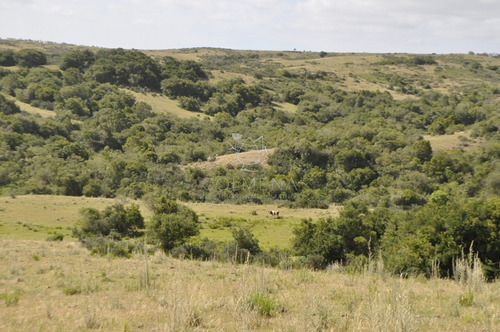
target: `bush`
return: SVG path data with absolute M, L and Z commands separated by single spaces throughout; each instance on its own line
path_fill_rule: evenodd
M 233 237 L 237 244 L 240 249 L 245 249 L 249 251 L 253 255 L 261 252 L 260 245 L 259 247 L 258 241 L 252 232 L 247 228 L 241 225 L 237 225 L 232 229 L 232 233 Z
M 197 215 L 193 210 L 163 196 L 155 200 L 152 205 L 154 213 L 149 226 L 149 232 L 154 239 L 158 241 L 163 250 L 168 251 L 172 250 L 174 247 L 182 245 L 188 237 L 194 236 L 199 234 L 199 224 Z
M 2 95 L 0 93 L 0 113 L 3 113 L 7 115 L 13 114 L 21 112 L 21 111 L 17 105 L 13 102 L 8 100 Z
M 261 292 L 255 292 L 248 297 L 248 303 L 251 309 L 256 310 L 259 315 L 265 317 L 272 317 L 276 315 L 279 307 L 278 303 L 268 295 Z
M 201 110 L 201 103 L 198 99 L 191 97 L 186 96 L 182 96 L 178 98 L 179 102 L 179 106 L 184 109 L 195 112 L 200 112 Z
M 87 235 L 94 235 L 108 236 L 113 231 L 122 236 L 137 236 L 141 234 L 140 230 L 144 228 L 144 220 L 137 205 L 133 204 L 129 207 L 125 207 L 121 204 L 115 204 L 115 205 L 107 207 L 101 212 L 93 208 L 85 208 L 80 211 L 80 213 L 84 218 L 80 221 L 80 227 L 77 232 Z
M 45 53 L 41 51 L 32 49 L 23 49 L 18 52 L 15 57 L 18 65 L 24 67 L 32 67 L 39 66 L 47 64 L 47 58 Z
M 16 63 L 15 56 L 15 52 L 11 50 L 3 50 L 5 51 L 0 51 L 0 66 L 14 66 Z
M 57 234 L 52 235 L 48 237 L 47 237 L 46 241 L 63 241 L 64 235 L 62 234 L 57 233 Z
M 20 291 L 18 290 L 16 290 L 12 293 L 8 293 L 6 292 L 0 293 L 0 299 L 3 299 L 6 305 L 9 306 L 13 305 L 17 305 L 20 299 Z
M 99 236 L 91 236 L 89 237 L 83 236 L 79 239 L 85 247 L 92 253 L 90 254 L 96 254 L 101 256 L 108 255 L 120 257 L 130 257 L 134 251 L 144 252 L 144 243 L 131 240 L 116 240 L 111 238 Z

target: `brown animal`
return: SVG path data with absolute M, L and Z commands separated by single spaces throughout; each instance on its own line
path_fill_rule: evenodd
M 269 214 L 273 216 L 279 217 L 279 211 L 271 210 L 273 211 L 269 211 Z

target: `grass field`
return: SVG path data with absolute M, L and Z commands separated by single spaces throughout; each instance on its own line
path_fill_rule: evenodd
M 160 114 L 168 113 L 173 114 L 181 118 L 200 117 L 209 117 L 207 115 L 200 113 L 193 112 L 183 109 L 178 105 L 178 101 L 171 99 L 164 95 L 148 92 L 141 93 L 126 89 L 123 89 L 127 92 L 131 94 L 135 97 L 137 101 L 141 101 L 151 105 L 153 112 Z
M 1 94 L 9 100 L 14 101 L 15 103 L 21 110 L 31 114 L 35 114 L 39 115 L 44 118 L 54 118 L 57 114 L 53 111 L 48 110 L 35 107 L 27 103 L 22 102 L 11 96 L 5 93 L 0 92 Z
M 153 257 L 138 253 L 129 259 L 92 256 L 76 242 L 55 242 L 0 239 L 0 331 L 279 331 L 498 331 L 500 327 L 500 283 L 479 283 L 475 289 L 451 280 L 416 278 L 402 279 L 385 274 L 381 265 L 357 274 L 347 273 L 335 266 L 325 271 L 295 270 L 263 268 L 255 265 L 236 265 L 211 261 L 204 262 L 173 259 L 158 251 Z
M 56 232 L 66 235 L 71 234 L 71 230 L 79 218 L 79 210 L 84 207 L 92 207 L 102 210 L 107 206 L 116 203 L 125 203 L 128 201 L 117 199 L 93 198 L 82 197 L 35 195 L 23 195 L 15 197 L 0 197 L 0 238 L 31 239 L 45 239 L 50 234 Z M 142 213 L 147 215 L 148 210 L 143 206 Z
M 242 161 L 249 160 L 263 166 L 263 167 L 267 167 L 268 165 L 267 161 L 269 156 L 275 151 L 275 147 L 270 149 L 253 150 L 236 153 L 227 154 L 218 156 L 212 161 L 203 161 L 191 163 L 187 165 L 183 166 L 183 168 L 189 168 L 196 167 L 202 169 L 212 169 L 221 166 L 225 166 L 230 164 L 236 167 L 242 167 Z
M 125 204 L 135 203 L 139 205 L 142 214 L 147 221 L 151 216 L 151 212 L 144 202 L 120 198 L 114 199 L 62 196 L 36 195 L 21 195 L 16 197 L 0 197 L 0 239 L 22 239 L 43 240 L 52 234 L 57 233 L 65 235 L 66 240 L 77 240 L 70 237 L 72 229 L 80 218 L 79 209 L 86 207 L 92 207 L 102 211 L 106 206 L 118 203 Z M 263 248 L 277 247 L 281 248 L 289 247 L 292 236 L 292 229 L 303 218 L 317 218 L 338 215 L 339 206 L 332 206 L 328 209 L 293 209 L 268 205 L 244 205 L 200 203 L 184 203 L 195 211 L 200 216 L 201 228 L 199 238 L 207 238 L 214 241 L 232 241 L 231 226 L 241 224 L 250 228 L 255 234 Z M 273 218 L 267 211 L 279 209 L 281 218 Z
M 426 135 L 425 134 L 424 139 L 429 141 L 434 152 L 445 150 L 450 150 L 460 148 L 464 150 L 468 150 L 473 149 L 477 147 L 481 144 L 481 138 L 471 138 L 471 131 L 462 131 L 449 135 L 440 135 L 436 136 Z

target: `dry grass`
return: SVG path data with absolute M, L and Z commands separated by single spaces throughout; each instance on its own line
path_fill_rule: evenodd
M 252 162 L 255 162 L 265 167 L 269 166 L 267 162 L 269 155 L 273 153 L 276 149 L 272 148 L 271 149 L 261 150 L 255 150 L 242 152 L 223 155 L 218 156 L 213 160 L 208 161 L 198 162 L 191 163 L 182 167 L 183 168 L 191 168 L 195 167 L 206 170 L 215 168 L 221 166 L 225 166 L 229 164 L 235 167 L 240 168 L 242 165 L 242 160 L 244 163 L 247 159 Z
M 135 97 L 137 101 L 141 101 L 151 105 L 153 112 L 160 114 L 168 113 L 173 114 L 181 118 L 200 117 L 208 117 L 210 116 L 200 113 L 192 112 L 181 108 L 178 104 L 178 101 L 171 99 L 164 95 L 160 94 L 147 92 L 141 93 L 126 89 L 122 89 L 131 94 Z
M 53 111 L 48 110 L 36 107 L 33 106 L 27 103 L 22 102 L 11 96 L 1 92 L 0 93 L 9 100 L 14 101 L 17 106 L 23 111 L 27 112 L 27 113 L 39 115 L 43 118 L 54 118 L 57 114 Z
M 281 102 L 283 103 L 274 103 L 276 104 L 278 109 L 291 113 L 296 113 L 297 111 L 297 106 L 293 104 L 285 102 Z
M 8 305 L 4 301 L 0 302 L 0 331 L 62 330 L 145 331 L 190 331 L 194 330 L 231 331 L 251 330 L 264 331 L 492 331 L 500 330 L 500 286 L 498 282 L 484 285 L 483 290 L 474 293 L 474 304 L 467 307 L 458 303 L 464 287 L 452 280 L 400 279 L 381 274 L 367 274 L 352 275 L 332 270 L 317 272 L 306 270 L 278 270 L 249 265 L 234 265 L 210 261 L 204 262 L 175 260 L 159 252 L 148 258 L 139 253 L 130 259 L 115 259 L 91 256 L 76 243 L 57 243 L 38 241 L 0 240 L 0 294 L 19 294 L 18 302 Z M 38 260 L 33 259 L 34 254 L 40 256 Z M 255 294 L 260 296 L 257 302 Z
M 424 139 L 429 141 L 434 152 L 446 150 L 450 150 L 459 148 L 464 150 L 468 150 L 473 149 L 477 147 L 482 143 L 481 138 L 471 138 L 471 131 L 463 131 L 448 135 L 438 135 L 440 136 L 425 135 Z
M 216 70 L 212 70 L 211 72 L 213 76 L 211 79 L 211 83 L 216 83 L 222 80 L 236 79 L 240 78 L 244 80 L 246 84 L 256 84 L 258 80 L 254 77 L 249 75 L 245 75 L 240 73 L 236 73 L 225 71 Z

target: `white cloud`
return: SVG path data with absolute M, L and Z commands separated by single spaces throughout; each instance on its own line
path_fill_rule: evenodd
M 294 49 L 340 51 L 417 52 L 465 52 L 475 47 L 482 47 L 478 51 L 500 52 L 500 0 L 399 0 L 240 0 L 153 0 L 146 2 L 138 0 L 81 1 L 73 0 L 40 0 L 0 1 L 2 16 L 0 23 L 0 37 L 35 39 L 113 47 L 140 48 L 165 48 L 205 46 L 256 49 Z

